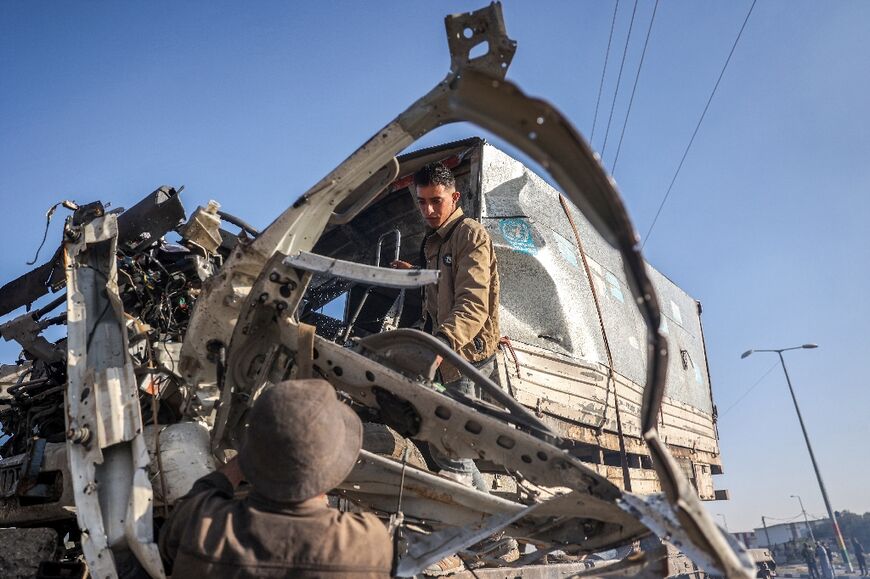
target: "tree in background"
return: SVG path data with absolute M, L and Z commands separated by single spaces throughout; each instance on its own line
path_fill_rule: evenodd
M 866 548 L 870 543 L 870 511 L 861 515 L 845 510 L 835 513 L 842 533 L 848 548 L 851 552 L 851 538 L 856 537 L 861 544 Z M 833 535 L 833 531 L 828 518 L 810 522 L 816 539 L 828 542 L 832 547 L 836 547 L 836 541 Z M 836 548 L 832 549 L 836 552 Z

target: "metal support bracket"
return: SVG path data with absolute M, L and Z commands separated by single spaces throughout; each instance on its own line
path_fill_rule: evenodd
M 312 273 L 337 277 L 359 283 L 399 289 L 411 289 L 437 283 L 439 272 L 435 270 L 402 270 L 369 265 L 335 259 L 303 251 L 298 252 L 285 258 L 284 263 L 289 266 Z
M 442 530 L 419 538 L 409 544 L 407 554 L 399 560 L 396 572 L 397 577 L 415 577 L 430 565 L 453 553 L 479 542 L 504 528 L 514 522 L 538 510 L 545 503 L 535 503 L 515 513 L 493 515 L 466 527 L 455 527 Z
M 208 280 L 194 310 L 182 352 L 181 368 L 185 379 L 194 387 L 214 376 L 214 364 L 208 364 L 208 344 L 215 341 L 226 344 L 233 340 L 228 357 L 234 358 L 233 347 L 249 350 L 236 359 L 251 359 L 250 352 L 272 356 L 273 348 L 255 348 L 236 331 L 237 321 L 250 310 L 256 298 L 249 295 L 269 259 L 276 254 L 303 256 L 293 267 L 304 266 L 304 253 L 312 248 L 333 216 L 333 211 L 379 169 L 417 139 L 442 125 L 467 120 L 505 139 L 545 168 L 571 201 L 580 208 L 599 233 L 622 253 L 629 288 L 647 329 L 647 383 L 643 394 L 642 429 L 662 485 L 693 545 L 708 555 L 708 572 L 749 579 L 755 573 L 726 542 L 658 436 L 656 419 L 664 394 L 668 352 L 667 340 L 660 332 L 661 311 L 639 247 L 637 235 L 612 179 L 607 175 L 593 151 L 565 117 L 547 102 L 527 96 L 513 84 L 503 80 L 515 47 L 506 34 L 499 3 L 477 11 L 448 17 L 446 25 L 451 53 L 451 69 L 446 78 L 375 135 L 282 214 L 252 243 L 237 247 L 218 275 Z M 385 370 L 375 362 L 350 359 L 359 355 L 318 340 L 314 347 L 333 358 L 333 367 L 319 367 L 334 384 L 348 386 L 349 368 L 342 377 L 335 372 L 335 359 L 344 359 L 353 369 L 358 393 L 375 386 L 360 376 L 384 374 Z M 399 376 L 390 379 L 394 394 L 404 391 L 407 396 L 422 396 L 426 389 Z M 616 489 L 610 502 L 599 499 L 597 516 L 613 520 L 621 509 L 611 502 L 620 494 Z M 362 283 L 385 282 L 389 274 L 383 270 L 350 272 L 346 275 L 360 277 Z M 297 338 L 291 323 L 281 330 L 281 340 L 291 348 Z M 473 48 L 485 40 L 489 50 L 481 57 L 471 58 Z M 457 410 L 471 424 L 491 419 L 477 413 L 469 416 Z M 515 464 L 515 456 L 498 452 L 504 464 Z M 610 534 L 611 541 L 637 535 L 627 532 Z M 493 421 L 491 433 L 508 428 L 503 422 Z M 572 463 L 567 472 L 585 471 L 581 465 Z M 403 287 L 408 278 L 398 277 L 393 287 Z M 516 444 L 527 435 L 514 429 Z M 540 452 L 551 453 L 555 447 L 538 440 L 546 446 Z M 281 319 L 292 318 L 292 312 L 283 312 Z M 333 275 L 334 264 L 324 264 Z
M 102 578 L 117 578 L 115 554 L 131 551 L 151 577 L 165 577 L 157 545 L 153 542 L 152 489 L 148 475 L 149 458 L 145 441 L 136 381 L 130 356 L 123 307 L 118 293 L 116 261 L 118 228 L 116 215 L 109 214 L 77 226 L 68 226 L 64 251 L 66 267 L 68 326 L 68 382 L 66 398 L 67 448 L 78 523 L 82 531 L 82 548 L 92 576 Z

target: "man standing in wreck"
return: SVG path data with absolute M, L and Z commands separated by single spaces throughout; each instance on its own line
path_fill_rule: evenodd
M 453 174 L 442 162 L 426 164 L 414 176 L 418 207 L 428 227 L 421 249 L 420 266 L 441 271 L 437 286 L 427 286 L 424 293 L 423 314 L 424 330 L 444 341 L 448 346 L 474 365 L 485 375 L 495 379 L 495 356 L 499 339 L 498 309 L 499 301 L 499 279 L 496 259 L 491 239 L 485 228 L 475 220 L 465 216 L 459 204 L 460 195 Z M 485 491 L 481 476 L 470 459 L 451 460 L 434 451 L 433 457 L 444 474 Z M 460 374 L 454 366 L 438 357 L 440 378 L 446 387 L 470 396 L 479 395 L 470 379 Z M 392 265 L 399 268 L 412 268 L 410 263 L 398 261 Z

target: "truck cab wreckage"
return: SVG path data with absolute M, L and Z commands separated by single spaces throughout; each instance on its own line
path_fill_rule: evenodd
M 654 546 L 576 575 L 658 577 L 669 574 L 663 542 L 675 547 L 710 575 L 754 577 L 754 565 L 742 548 L 715 524 L 700 500 L 717 498 L 710 476 L 721 470 L 703 338 L 694 300 L 644 262 L 633 226 L 613 182 L 581 136 L 557 110 L 504 79 L 517 45 L 507 37 L 499 3 L 445 19 L 452 66 L 447 76 L 302 196 L 261 233 L 209 203 L 186 220 L 178 190 L 163 186 L 128 211 L 109 211 L 100 203 L 72 207 L 61 247 L 49 262 L 0 289 L 0 316 L 65 287 L 67 295 L 1 325 L 0 333 L 25 349 L 18 363 L 1 367 L 0 420 L 6 437 L 0 448 L 0 527 L 54 527 L 81 553 L 91 576 L 120 577 L 132 563 L 154 577 L 166 576 L 155 544 L 155 526 L 196 479 L 233 454 L 242 437 L 248 408 L 270 382 L 319 375 L 333 384 L 366 424 L 366 442 L 354 471 L 330 496 L 340 508 L 375 511 L 402 534 L 397 576 L 416 576 L 427 566 L 501 531 L 532 547 L 511 565 L 510 577 L 546 576 L 530 569 L 552 551 L 580 555 L 634 545 Z M 381 268 L 383 249 L 413 256 L 424 232 L 408 189 L 416 167 L 441 159 L 456 173 L 466 213 L 485 224 L 493 237 L 502 273 L 502 326 L 508 337 L 497 356 L 501 386 L 489 380 L 436 338 L 410 327 L 420 310 L 420 288 L 437 280 L 437 271 Z M 561 188 L 562 194 L 508 155 L 476 138 L 396 157 L 433 128 L 459 121 L 471 122 L 505 140 L 539 164 Z M 451 456 L 477 459 L 494 491 L 488 495 L 428 471 L 420 442 Z M 473 381 L 485 395 L 479 400 L 443 390 L 426 361 L 438 353 Z M 42 334 L 48 327 L 66 324 L 66 337 L 53 343 Z M 327 314 L 337 298 L 345 304 L 341 319 Z M 671 315 L 663 317 L 659 295 L 669 299 Z M 472 59 L 471 50 L 487 42 L 487 54 Z M 224 221 L 241 229 L 237 236 L 220 228 Z M 163 238 L 175 229 L 181 237 L 177 244 Z M 66 314 L 47 317 L 65 302 Z

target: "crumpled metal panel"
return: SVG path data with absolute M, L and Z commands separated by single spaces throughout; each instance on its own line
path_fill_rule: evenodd
M 134 252 L 149 245 L 176 227 L 186 216 L 177 190 L 168 186 L 163 186 L 153 192 L 129 209 L 125 211 L 117 218 L 118 233 L 118 244 L 124 252 Z M 0 287 L 0 317 L 5 315 L 24 305 L 29 305 L 50 291 L 55 292 L 63 286 L 65 282 L 61 247 L 59 247 L 53 257 L 47 262 L 14 280 Z
M 588 279 L 581 263 L 571 227 L 559 201 L 559 192 L 516 159 L 488 144 L 484 148 L 482 169 L 483 221 L 493 238 L 498 259 L 502 291 L 500 322 L 502 333 L 513 339 L 586 361 L 607 365 L 608 361 Z M 602 315 L 613 357 L 615 371 L 640 386 L 646 381 L 646 328 L 632 300 L 619 252 L 603 239 L 580 211 L 571 206 L 602 308 Z M 662 300 L 665 321 L 661 326 L 675 355 L 669 358 L 667 396 L 712 415 L 712 404 L 698 310 L 695 300 L 652 267 L 648 267 L 653 283 Z
M 152 492 L 147 470 L 149 458 L 142 432 L 142 420 L 133 368 L 129 354 L 124 312 L 118 292 L 116 258 L 118 234 L 117 216 L 109 214 L 77 227 L 68 228 L 64 252 L 67 265 L 68 375 L 67 395 L 65 400 L 68 456 L 79 526 L 82 530 L 82 548 L 91 573 L 96 577 L 117 577 L 113 551 L 133 551 L 151 577 L 165 577 L 157 547 L 153 541 Z
M 190 386 L 197 387 L 215 373 L 223 357 L 208 353 L 227 348 L 223 392 L 249 393 L 251 398 L 239 396 L 232 412 L 238 425 L 247 405 L 264 382 L 292 374 L 289 364 L 301 352 L 301 333 L 293 314 L 310 279 L 285 269 L 280 257 L 310 249 L 328 224 L 333 208 L 403 148 L 435 128 L 449 122 L 470 121 L 517 146 L 547 170 L 605 240 L 621 251 L 632 299 L 647 327 L 644 344 L 649 370 L 642 396 L 641 422 L 643 437 L 679 528 L 668 534 L 668 541 L 690 542 L 702 552 L 706 569 L 732 577 L 750 578 L 751 569 L 740 559 L 702 505 L 657 430 L 666 383 L 668 343 L 660 331 L 661 317 L 656 293 L 636 241 L 637 237 L 613 182 L 587 144 L 560 112 L 544 101 L 526 96 L 517 86 L 503 79 L 511 52 L 496 50 L 490 59 L 471 58 L 470 54 L 451 54 L 453 66 L 446 79 L 387 125 L 288 209 L 250 245 L 236 249 L 197 301 L 182 351 L 182 373 Z M 582 510 L 548 533 L 558 544 L 579 543 L 590 550 L 638 538 L 651 527 L 639 526 L 635 514 L 617 499 L 625 494 L 559 447 L 559 441 L 544 431 L 514 428 L 518 415 L 474 409 L 429 389 L 424 380 L 410 378 L 384 367 L 382 363 L 317 337 L 312 354 L 316 369 L 367 407 L 395 406 L 412 435 L 456 456 L 483 456 L 546 485 L 566 486 L 586 496 L 572 506 Z M 496 3 L 472 13 L 449 16 L 448 25 L 468 31 L 475 44 L 504 45 L 500 5 Z M 287 301 L 276 298 L 274 284 L 288 278 Z M 479 384 L 488 380 L 471 368 L 466 371 Z M 252 356 L 262 356 L 264 365 L 251 368 Z M 224 423 L 216 423 L 215 440 Z M 234 432 L 230 415 L 227 432 Z M 437 421 L 455 420 L 446 426 Z

